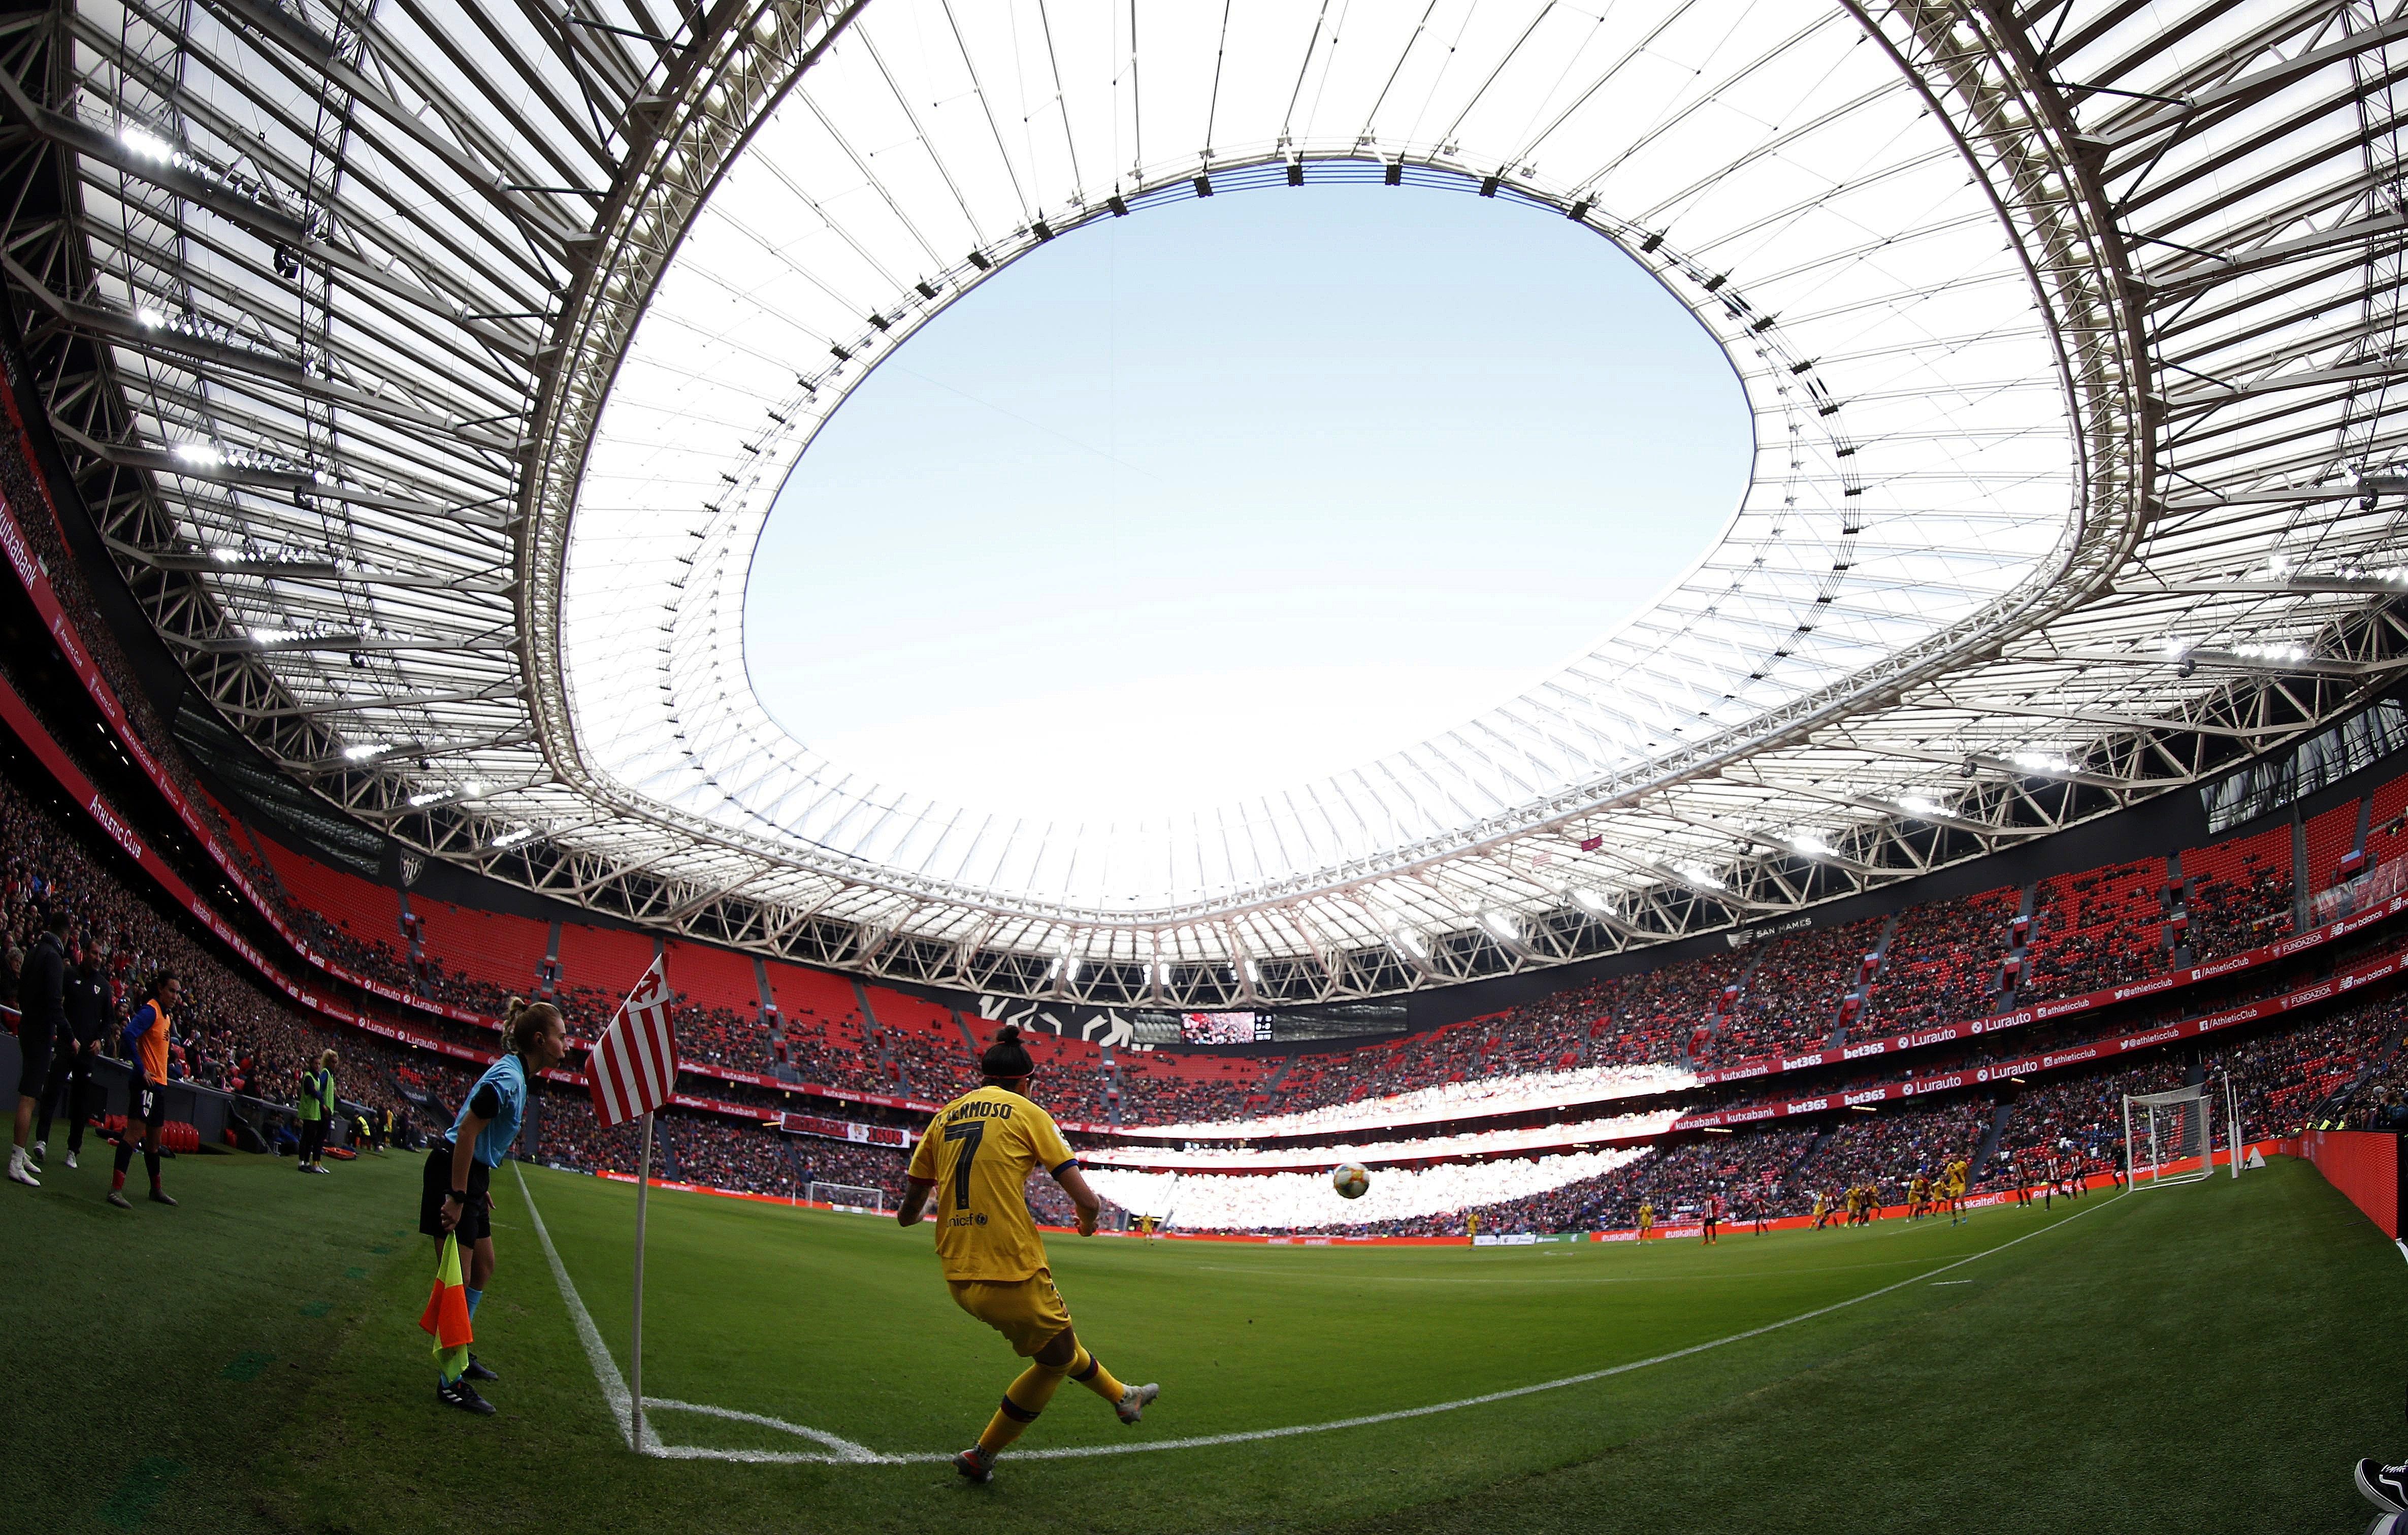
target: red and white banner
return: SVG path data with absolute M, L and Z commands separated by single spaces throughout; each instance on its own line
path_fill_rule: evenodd
M 589 1054 L 586 1071 L 597 1119 L 604 1127 L 615 1126 L 653 1112 L 672 1098 L 678 1068 L 675 1030 L 670 1017 L 669 994 L 660 959 L 655 958 Z

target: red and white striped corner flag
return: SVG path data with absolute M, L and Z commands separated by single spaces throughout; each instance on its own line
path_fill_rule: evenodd
M 675 1032 L 669 1015 L 669 993 L 658 957 L 623 1003 L 621 1010 L 590 1053 L 586 1071 L 597 1120 L 605 1127 L 619 1126 L 651 1112 L 669 1102 L 679 1067 Z

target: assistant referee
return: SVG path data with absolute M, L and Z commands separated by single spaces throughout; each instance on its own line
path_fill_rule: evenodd
M 464 1290 L 472 1320 L 495 1266 L 490 1217 L 490 1178 L 517 1138 L 534 1080 L 566 1055 L 566 1035 L 562 1017 L 552 1004 L 511 998 L 504 1029 L 511 1052 L 484 1071 L 461 1109 L 449 1136 L 432 1146 L 424 1168 L 420 1229 L 438 1241 L 455 1233 L 467 1255 Z M 469 1383 L 499 1378 L 470 1353 L 461 1374 L 438 1379 L 437 1400 L 473 1413 L 491 1414 L 496 1411 Z

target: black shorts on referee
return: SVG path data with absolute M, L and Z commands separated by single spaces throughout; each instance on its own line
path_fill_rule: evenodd
M 439 1241 L 446 1233 L 441 1223 L 442 1207 L 450 1191 L 454 1143 L 448 1140 L 437 1141 L 428 1154 L 423 1179 L 420 1230 Z M 454 1232 L 465 1245 L 491 1235 L 489 1185 L 491 1169 L 472 1157 L 466 1187 L 468 1198 Z

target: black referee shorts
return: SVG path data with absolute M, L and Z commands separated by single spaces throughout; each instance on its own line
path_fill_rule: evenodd
M 423 1178 L 420 1230 L 439 1241 L 446 1233 L 440 1221 L 443 1206 L 451 1186 L 453 1142 L 446 1140 L 436 1142 L 428 1154 Z M 489 1184 L 491 1170 L 472 1157 L 467 1183 L 468 1199 L 454 1231 L 464 1246 L 491 1236 Z

